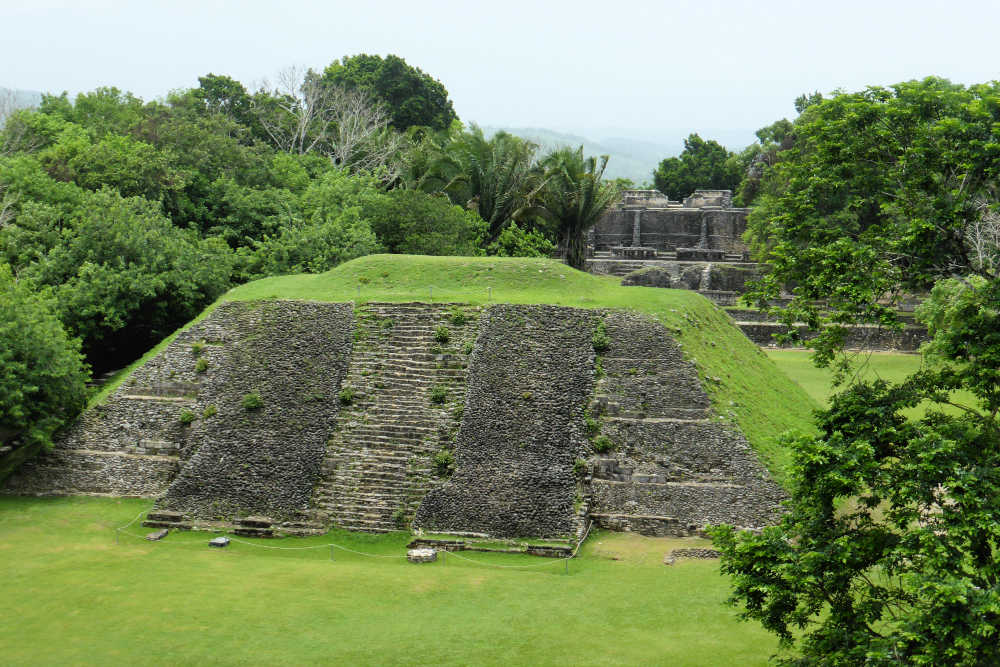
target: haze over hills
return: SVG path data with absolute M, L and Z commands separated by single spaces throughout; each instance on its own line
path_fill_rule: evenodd
M 576 147 L 583 145 L 585 155 L 609 155 L 609 161 L 605 174 L 607 178 L 629 178 L 638 185 L 652 182 L 652 172 L 663 158 L 678 154 L 683 148 L 682 140 L 675 145 L 671 145 L 634 139 L 615 137 L 596 141 L 582 136 L 541 128 L 526 128 L 482 126 L 486 135 L 490 136 L 501 130 L 532 141 L 538 144 L 543 153 L 562 146 Z

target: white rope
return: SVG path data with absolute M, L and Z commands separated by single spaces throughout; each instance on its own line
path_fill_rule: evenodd
M 509 569 L 527 569 L 541 567 L 566 561 L 569 558 L 564 557 L 549 559 L 545 562 L 531 565 L 502 565 L 489 563 L 462 556 L 455 552 L 448 552 L 449 557 L 453 557 L 468 561 L 482 566 Z
M 116 529 L 116 530 L 121 531 L 129 527 L 133 524 L 142 516 L 147 512 L 147 510 L 143 510 L 131 521 L 127 524 Z

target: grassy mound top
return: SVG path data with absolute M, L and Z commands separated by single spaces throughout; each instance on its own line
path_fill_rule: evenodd
M 778 435 L 789 428 L 808 429 L 816 402 L 774 365 L 762 351 L 733 326 L 728 316 L 696 292 L 642 287 L 622 287 L 616 278 L 591 275 L 550 259 L 409 256 L 402 255 L 373 255 L 348 262 L 322 274 L 302 274 L 261 279 L 230 290 L 219 302 L 238 300 L 287 299 L 339 302 L 349 301 L 436 302 L 547 304 L 589 308 L 615 308 L 633 310 L 654 316 L 675 333 L 688 359 L 694 362 L 710 396 L 718 419 L 736 422 L 774 475 L 783 481 L 788 455 L 775 443 Z M 169 343 L 168 338 L 122 374 L 122 378 Z M 110 382 L 95 400 L 103 400 L 117 384 Z M 195 320 L 203 319 L 213 308 L 214 304 Z

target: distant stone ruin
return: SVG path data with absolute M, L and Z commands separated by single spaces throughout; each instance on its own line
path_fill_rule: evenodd
M 652 318 L 621 312 L 546 306 L 369 303 L 364 305 L 279 301 L 225 303 L 174 339 L 161 353 L 131 375 L 104 404 L 89 410 L 60 438 L 54 450 L 25 464 L 7 480 L 4 494 L 144 496 L 158 499 L 146 525 L 163 528 L 227 528 L 249 535 L 314 534 L 333 526 L 376 533 L 413 526 L 435 532 L 511 537 L 576 539 L 590 520 L 609 528 L 659 535 L 688 535 L 713 521 L 755 528 L 775 521 L 783 495 L 732 423 L 715 420 L 694 365 L 684 360 L 670 332 Z M 608 349 L 595 353 L 593 335 L 601 322 L 611 340 Z
M 624 190 L 622 200 L 609 210 L 591 231 L 589 241 L 596 252 L 604 251 L 616 256 L 629 256 L 628 248 L 644 248 L 680 259 L 703 260 L 723 260 L 730 256 L 740 259 L 748 249 L 742 240 L 748 209 L 732 207 L 732 192 L 728 190 L 697 190 L 681 202 L 673 202 L 657 190 Z

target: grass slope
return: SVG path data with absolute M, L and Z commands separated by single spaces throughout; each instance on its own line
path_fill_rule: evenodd
M 728 589 L 715 561 L 682 560 L 670 568 L 661 564 L 664 553 L 678 546 L 699 546 L 699 542 L 645 538 L 631 534 L 595 533 L 564 575 L 564 562 L 523 556 L 467 554 L 475 563 L 448 556 L 444 562 L 414 566 L 402 558 L 406 536 L 335 533 L 317 538 L 247 541 L 272 547 L 323 545 L 333 540 L 349 548 L 393 558 L 371 558 L 337 550 L 331 562 L 329 548 L 290 550 L 266 549 L 235 543 L 225 549 L 209 549 L 206 533 L 173 533 L 159 544 L 133 537 L 148 532 L 135 524 L 115 544 L 114 530 L 150 506 L 150 501 L 100 498 L 0 498 L 0 556 L 4 573 L 4 622 L 0 624 L 3 664 L 483 664 L 574 664 L 765 665 L 777 643 L 757 625 L 737 622 L 736 611 L 723 605 Z M 494 566 L 529 565 L 529 570 Z
M 292 299 L 335 302 L 354 301 L 433 301 L 438 302 L 548 304 L 588 308 L 622 308 L 654 315 L 677 335 L 687 357 L 695 363 L 709 393 L 719 419 L 735 421 L 776 478 L 783 482 L 788 461 L 786 452 L 775 443 L 778 435 L 787 429 L 811 429 L 811 413 L 818 405 L 801 387 L 778 370 L 774 363 L 736 328 L 725 313 L 692 291 L 620 286 L 618 279 L 587 274 L 550 259 L 446 257 L 395 255 L 374 255 L 347 262 L 323 274 L 301 274 L 261 279 L 230 290 L 221 300 Z M 119 376 L 118 381 L 160 351 L 173 337 L 160 344 Z M 93 401 L 103 400 L 118 384 L 112 381 Z M 211 307 L 194 321 L 206 317 Z

